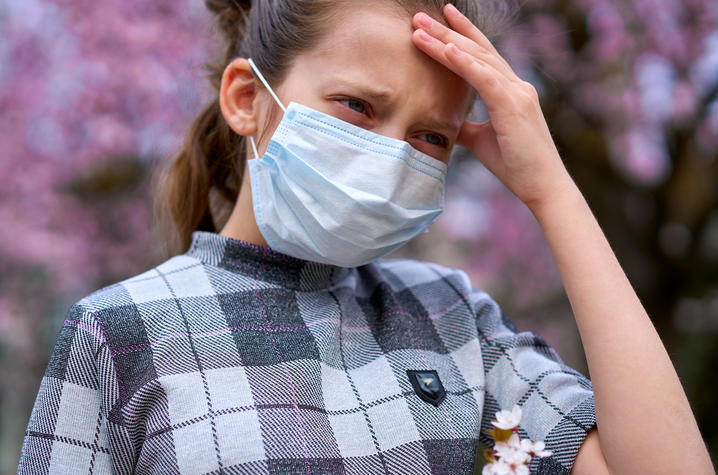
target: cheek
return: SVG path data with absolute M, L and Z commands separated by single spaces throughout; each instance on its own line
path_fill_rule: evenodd
M 262 112 L 258 118 L 259 128 L 257 147 L 261 149 L 265 148 L 274 132 L 281 121 L 283 114 L 282 110 L 270 96 L 269 102 L 265 102 L 266 105 L 263 107 Z M 281 95 L 280 98 L 284 99 Z

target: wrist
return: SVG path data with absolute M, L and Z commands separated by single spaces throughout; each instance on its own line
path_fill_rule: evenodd
M 561 209 L 565 210 L 567 206 L 571 206 L 577 204 L 585 203 L 585 199 L 578 187 L 567 173 L 566 179 L 559 181 L 552 185 L 551 191 L 543 194 L 541 198 L 530 202 L 525 203 L 535 217 L 540 222 L 546 217 L 551 216 L 557 213 L 563 213 Z

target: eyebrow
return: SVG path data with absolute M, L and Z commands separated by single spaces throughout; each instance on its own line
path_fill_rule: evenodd
M 363 83 L 355 82 L 349 79 L 341 78 L 333 78 L 332 81 L 336 83 L 350 87 L 356 90 L 357 92 L 365 97 L 390 102 L 394 99 L 395 93 L 391 88 L 375 87 L 370 87 Z
M 367 86 L 367 84 L 355 82 L 349 79 L 341 78 L 332 78 L 333 83 L 344 85 L 356 90 L 358 95 L 369 98 L 376 101 L 381 101 L 390 103 L 395 100 L 395 94 L 393 90 L 389 88 Z M 453 132 L 458 127 L 451 121 L 444 120 L 428 115 L 419 120 L 421 124 L 428 128 L 446 132 Z
M 451 121 L 444 120 L 431 116 L 427 116 L 420 121 L 420 123 L 431 129 L 432 129 L 449 133 L 449 132 L 453 133 L 459 127 Z

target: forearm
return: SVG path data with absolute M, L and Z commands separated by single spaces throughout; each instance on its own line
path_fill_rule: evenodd
M 567 295 L 572 307 L 585 352 L 595 397 L 597 423 L 601 448 L 612 473 L 620 474 L 651 473 L 714 473 L 709 457 L 688 401 L 671 361 L 651 321 L 621 267 L 582 194 L 571 181 L 551 200 L 531 208 L 543 231 L 558 267 Z

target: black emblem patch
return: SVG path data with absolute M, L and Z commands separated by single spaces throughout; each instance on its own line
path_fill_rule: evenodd
M 417 395 L 423 400 L 437 406 L 444 400 L 446 393 L 436 370 L 407 370 L 409 380 Z

